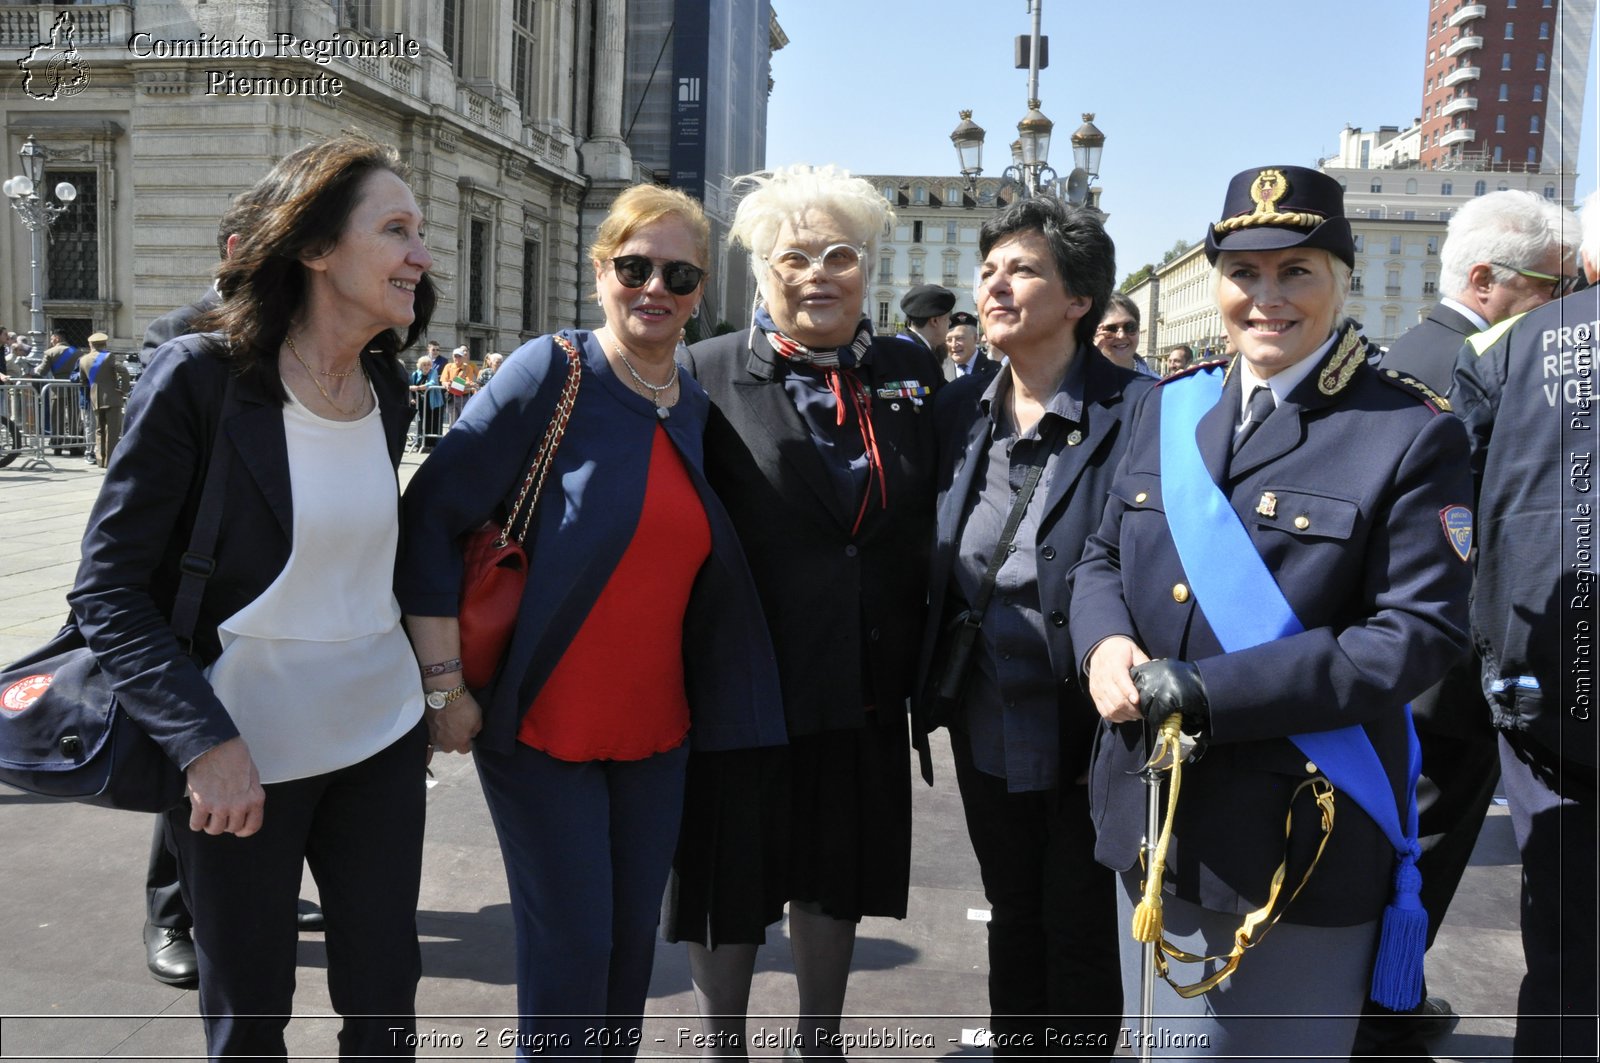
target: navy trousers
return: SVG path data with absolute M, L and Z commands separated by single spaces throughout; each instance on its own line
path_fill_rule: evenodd
M 1527 971 L 1518 994 L 1518 1017 L 1513 1046 L 1515 1058 L 1596 1058 L 1597 956 L 1596 771 L 1562 759 L 1521 735 L 1500 734 L 1502 780 L 1522 861 L 1521 932 Z
M 1110 1058 L 1116 1045 L 1123 1010 L 1114 873 L 1094 861 L 1095 838 L 1085 786 L 1070 782 L 1054 790 L 1010 793 L 1004 780 L 981 772 L 973 765 L 968 737 L 952 730 L 951 745 L 966 821 L 991 911 L 988 934 L 991 1029 L 1001 1038 L 992 1051 L 995 1058 L 1036 1055 Z
M 286 1060 L 284 1033 L 292 1008 L 298 943 L 296 909 L 303 863 L 310 866 L 327 916 L 327 976 L 332 1005 L 345 1019 L 338 1037 L 340 1058 L 364 1056 L 413 1057 L 407 1036 L 415 1032 L 415 995 L 421 967 L 416 928 L 425 809 L 426 728 L 420 724 L 383 751 L 347 768 L 305 779 L 267 785 L 262 829 L 247 838 L 190 831 L 187 804 L 167 814 L 177 851 L 184 900 L 192 913 L 200 979 L 199 1000 L 210 1056 Z
M 518 1057 L 593 1056 L 632 1059 L 639 1051 L 643 1013 L 652 969 L 661 901 L 681 822 L 688 749 L 687 741 L 673 750 L 638 761 L 563 761 L 519 743 L 509 755 L 478 749 L 474 754 L 489 811 L 498 836 L 508 881 L 515 929 L 519 1024 Z

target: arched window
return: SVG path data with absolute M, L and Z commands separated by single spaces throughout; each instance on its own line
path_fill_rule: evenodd
M 1547 69 L 1547 62 L 1545 53 L 1541 52 L 1536 54 L 1535 70 L 1541 72 Z
M 1509 102 L 1509 88 L 1508 84 L 1502 83 L 1499 87 L 1498 102 Z
M 1475 182 L 1473 196 L 1481 196 L 1486 194 L 1487 186 L 1485 181 L 1480 180 Z
M 1453 182 L 1449 180 L 1444 180 L 1441 185 L 1440 194 L 1446 196 L 1453 195 Z
M 1532 88 L 1532 100 L 1535 102 L 1542 102 L 1544 95 L 1544 89 L 1542 84 L 1535 83 Z
M 917 184 L 913 190 L 913 202 L 918 205 L 927 203 L 927 189 L 925 185 Z
M 1544 188 L 1543 193 L 1545 199 L 1552 201 L 1556 200 L 1557 191 L 1556 186 L 1552 184 L 1547 184 Z
M 1405 190 L 1406 194 L 1413 195 L 1417 193 L 1418 189 L 1418 181 L 1414 178 L 1407 179 Z

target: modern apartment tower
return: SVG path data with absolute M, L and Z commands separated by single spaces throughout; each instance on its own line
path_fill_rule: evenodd
M 1576 170 L 1596 0 L 1429 0 L 1427 50 L 1421 120 L 1420 165 L 1432 169 L 1482 169 L 1554 173 Z

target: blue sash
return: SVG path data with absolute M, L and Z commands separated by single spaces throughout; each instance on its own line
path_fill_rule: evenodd
M 1235 652 L 1304 631 L 1229 501 L 1205 468 L 1195 436 L 1200 419 L 1220 400 L 1224 373 L 1216 366 L 1162 385 L 1160 456 L 1166 520 L 1190 587 L 1225 652 Z M 1287 737 L 1377 824 L 1398 854 L 1393 897 L 1386 911 L 1372 986 L 1372 999 L 1393 1010 L 1408 1010 L 1420 1000 L 1427 917 L 1418 899 L 1416 782 L 1420 768 L 1420 750 L 1407 705 L 1408 766 L 1404 828 L 1387 773 L 1363 727 L 1356 725 Z
M 92 386 L 97 378 L 98 373 L 102 365 L 108 357 L 110 353 L 109 351 L 101 351 L 98 355 L 90 368 L 87 379 L 87 383 Z

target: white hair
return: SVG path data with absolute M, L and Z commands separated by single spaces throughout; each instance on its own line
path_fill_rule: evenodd
M 1563 257 L 1569 257 L 1576 241 L 1576 224 L 1571 212 L 1535 193 L 1521 189 L 1492 192 L 1469 201 L 1449 219 L 1447 235 L 1440 252 L 1440 292 L 1456 299 L 1468 290 L 1470 269 L 1476 264 L 1500 262 L 1531 269 L 1555 247 L 1563 248 Z M 1490 265 L 1496 280 L 1509 283 L 1517 274 L 1505 266 Z
M 733 182 L 734 187 L 751 186 L 739 202 L 729 234 L 730 242 L 749 251 L 751 268 L 762 294 L 766 295 L 770 272 L 768 261 L 783 223 L 797 219 L 810 209 L 828 214 L 844 231 L 851 241 L 865 250 L 863 273 L 868 277 L 885 227 L 895 219 L 887 201 L 870 183 L 834 165 L 815 166 L 798 164 L 780 169 L 744 175 Z
M 1581 236 L 1580 253 L 1584 258 L 1586 265 L 1592 264 L 1595 273 L 1600 274 L 1600 188 L 1589 194 L 1579 206 L 1579 217 L 1581 228 Z

